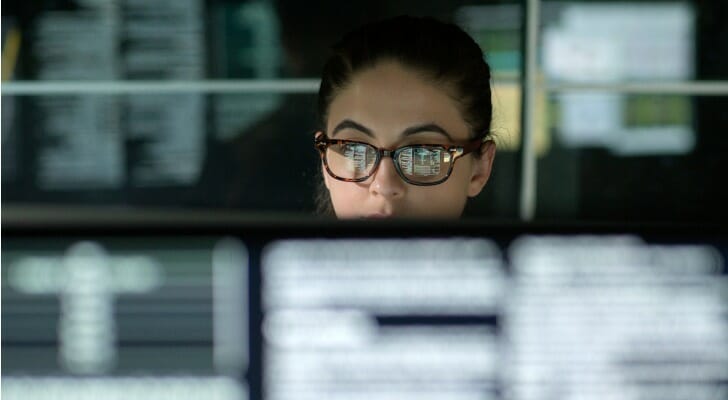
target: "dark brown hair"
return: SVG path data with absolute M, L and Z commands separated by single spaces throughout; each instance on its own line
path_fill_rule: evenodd
M 471 129 L 471 137 L 482 137 L 490 134 L 492 107 L 490 81 L 491 77 L 490 68 L 480 47 L 469 35 L 456 25 L 442 22 L 428 17 L 398 16 L 365 25 L 347 34 L 332 47 L 333 53 L 324 66 L 318 97 L 318 111 L 320 128 L 325 132 L 329 107 L 337 94 L 347 86 L 358 72 L 373 67 L 379 62 L 393 60 L 420 73 L 424 78 L 442 86 L 459 105 L 463 117 Z M 332 215 L 333 211 L 328 192 L 322 180 L 316 198 L 318 213 Z

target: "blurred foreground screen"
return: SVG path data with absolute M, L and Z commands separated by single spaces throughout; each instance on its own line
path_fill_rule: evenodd
M 722 400 L 728 397 L 728 286 L 725 263 L 728 242 L 725 235 L 690 232 L 595 232 L 552 229 L 533 231 L 510 229 L 347 229 L 336 225 L 289 230 L 242 229 L 199 234 L 150 231 L 140 232 L 3 232 L 2 270 L 2 399 L 419 399 L 661 399 Z

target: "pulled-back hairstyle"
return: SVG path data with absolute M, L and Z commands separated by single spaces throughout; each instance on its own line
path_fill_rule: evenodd
M 374 66 L 383 61 L 395 61 L 417 72 L 425 79 L 443 88 L 458 105 L 462 116 L 471 129 L 471 138 L 482 137 L 490 134 L 492 111 L 490 80 L 490 69 L 478 44 L 465 32 L 454 24 L 446 23 L 427 17 L 398 16 L 365 25 L 347 34 L 332 47 L 333 53 L 324 66 L 318 97 L 318 111 L 320 128 L 325 132 L 330 105 L 339 92 L 346 88 L 356 74 Z M 329 194 L 322 182 L 317 198 L 318 212 L 325 214 L 332 214 Z

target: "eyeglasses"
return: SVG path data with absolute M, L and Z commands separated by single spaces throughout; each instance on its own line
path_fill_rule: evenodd
M 406 182 L 413 185 L 422 186 L 436 185 L 444 182 L 449 178 L 456 160 L 479 149 L 486 138 L 478 138 L 461 145 L 443 145 L 417 144 L 400 147 L 393 150 L 381 149 L 367 143 L 350 140 L 340 140 L 330 139 L 321 133 L 315 140 L 315 146 L 322 158 L 325 168 L 329 175 L 338 180 L 349 182 L 362 182 L 375 174 L 383 157 L 391 157 L 398 175 Z

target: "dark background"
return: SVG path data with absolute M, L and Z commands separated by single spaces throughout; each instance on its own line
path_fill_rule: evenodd
M 68 179 L 50 186 L 40 172 L 49 169 L 48 153 L 67 145 L 75 133 L 73 125 L 61 133 L 48 131 L 48 122 L 60 113 L 77 114 L 79 108 L 68 104 L 97 95 L 75 94 L 54 97 L 63 107 L 46 105 L 48 96 L 3 94 L 2 203 L 5 213 L 28 207 L 100 207 L 112 206 L 139 209 L 217 210 L 233 213 L 276 213 L 280 215 L 312 215 L 314 208 L 313 198 L 319 178 L 318 159 L 311 142 L 316 127 L 315 92 L 184 93 L 163 95 L 160 105 L 144 106 L 145 94 L 116 94 L 112 91 L 102 97 L 114 104 L 96 109 L 94 116 L 110 111 L 118 118 L 115 132 L 122 165 L 113 185 L 68 185 Z M 183 81 L 257 79 L 317 79 L 331 44 L 343 33 L 367 21 L 400 14 L 429 15 L 460 24 L 479 40 L 494 70 L 493 89 L 497 96 L 505 86 L 521 89 L 523 1 L 355 1 L 265 2 L 205 0 L 191 17 L 167 12 L 151 3 L 145 15 L 127 1 L 118 1 L 118 33 L 110 52 L 120 64 L 114 75 L 94 77 L 95 63 L 51 80 L 42 72 L 70 62 L 61 56 L 50 57 L 42 31 L 53 24 L 43 20 L 51 13 L 86 14 L 90 10 L 73 1 L 28 1 L 2 2 L 4 65 L 8 65 L 5 51 L 11 29 L 19 32 L 22 38 L 10 79 L 14 81 L 44 82 L 50 80 L 121 82 L 148 80 L 168 82 Z M 620 155 L 600 146 L 572 146 L 559 140 L 559 93 L 547 93 L 547 115 L 553 116 L 544 128 L 551 145 L 538 158 L 536 220 L 559 221 L 653 221 L 711 222 L 728 219 L 725 159 L 728 95 L 700 96 L 666 94 L 644 95 L 646 103 L 657 104 L 648 112 L 636 112 L 643 122 L 659 126 L 660 120 L 670 120 L 671 103 L 680 103 L 685 116 L 677 122 L 691 129 L 695 143 L 688 151 L 677 154 Z M 519 132 L 502 128 L 500 120 L 493 123 L 500 145 L 492 178 L 484 192 L 467 206 L 467 217 L 517 221 L 521 180 Z M 694 16 L 692 47 L 693 74 L 687 80 L 725 82 L 728 72 L 728 8 L 724 1 L 687 1 Z M 150 45 L 124 32 L 143 18 L 151 25 L 185 30 L 180 21 L 198 21 L 199 29 L 178 42 L 154 42 L 159 58 L 153 68 L 135 69 L 128 62 Z M 565 5 L 596 1 L 542 2 L 542 28 L 558 25 Z M 178 153 L 164 153 L 184 136 L 173 129 L 185 125 L 192 113 L 199 124 L 187 133 L 197 135 Z M 184 40 L 199 40 L 198 57 L 188 59 L 189 66 L 173 58 L 188 51 Z M 483 9 L 492 26 L 475 31 L 468 19 L 476 16 L 473 6 Z M 255 59 L 270 50 L 279 57 L 266 68 L 256 67 Z M 511 120 L 518 121 L 520 101 L 501 106 Z M 602 3 L 626 10 L 649 1 L 611 1 Z M 259 34 L 272 31 L 278 40 L 260 41 Z M 194 105 L 175 109 L 175 103 L 184 98 Z M 193 172 L 175 174 L 175 162 Z M 89 163 L 86 169 L 107 168 L 106 164 Z M 71 59 L 77 50 L 64 50 L 59 53 Z M 163 162 L 168 175 L 158 173 Z M 250 17 L 238 18 L 243 9 Z M 74 121 L 86 121 L 81 113 Z M 504 63 L 502 55 L 513 57 Z

